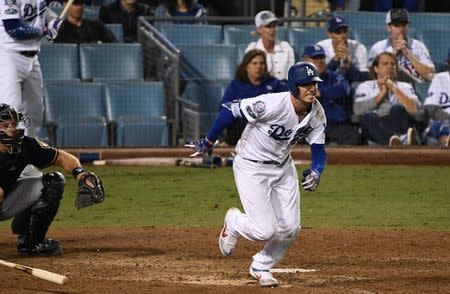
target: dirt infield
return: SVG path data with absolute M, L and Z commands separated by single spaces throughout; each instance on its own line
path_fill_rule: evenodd
M 450 293 L 450 232 L 428 232 L 385 230 L 350 230 L 304 229 L 284 260 L 278 267 L 283 269 L 292 268 L 315 269 L 317 272 L 274 274 L 280 280 L 280 287 L 273 289 L 262 289 L 248 276 L 248 268 L 253 254 L 260 248 L 261 244 L 239 239 L 235 255 L 227 258 L 220 255 L 217 244 L 217 235 L 220 228 L 207 229 L 201 228 L 177 228 L 164 229 L 158 228 L 112 229 L 54 229 L 49 233 L 60 240 L 65 250 L 62 257 L 42 258 L 21 257 L 16 253 L 14 236 L 7 230 L 2 230 L 0 236 L 1 258 L 7 260 L 68 275 L 68 282 L 64 287 L 50 283 L 9 268 L 2 268 L 2 281 L 0 285 L 0 293 L 217 293 L 429 293 Z

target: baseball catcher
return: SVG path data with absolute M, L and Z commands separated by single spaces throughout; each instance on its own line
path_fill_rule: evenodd
M 20 177 L 23 170 L 27 165 L 31 164 L 38 168 L 44 168 L 55 165 L 62 167 L 67 173 L 71 173 L 78 180 L 79 188 L 76 203 L 78 209 L 104 200 L 104 190 L 101 180 L 94 174 L 83 169 L 78 159 L 65 151 L 54 148 L 41 141 L 24 135 L 27 119 L 23 114 L 7 104 L 0 104 L 0 221 L 13 218 L 11 226 L 13 233 L 18 235 L 18 242 L 17 249 L 21 254 L 34 255 L 60 255 L 62 251 L 58 240 L 46 238 L 47 231 L 58 211 L 64 192 L 64 188 L 66 181 L 62 173 L 56 172 L 47 172 L 36 176 Z

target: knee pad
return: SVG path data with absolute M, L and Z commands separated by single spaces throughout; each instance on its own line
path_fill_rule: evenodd
M 66 182 L 64 176 L 59 172 L 49 172 L 42 175 L 43 189 L 41 190 L 42 194 L 42 198 L 46 203 L 50 204 L 54 202 L 58 202 L 62 199 L 64 191 L 64 187 Z

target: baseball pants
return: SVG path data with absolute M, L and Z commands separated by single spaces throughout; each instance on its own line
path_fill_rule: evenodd
M 254 256 L 252 266 L 259 269 L 270 269 L 283 258 L 292 243 L 295 239 L 300 229 L 300 197 L 298 177 L 292 158 L 288 159 L 282 166 L 258 163 L 244 159 L 238 155 L 234 158 L 233 169 L 236 186 L 245 212 L 230 218 L 230 226 L 233 233 L 237 233 L 250 241 L 267 241 L 263 249 Z

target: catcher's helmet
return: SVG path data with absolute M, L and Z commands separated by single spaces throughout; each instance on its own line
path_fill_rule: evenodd
M 25 124 L 26 120 L 24 115 L 20 112 L 16 111 L 14 108 L 7 104 L 1 103 L 0 106 L 0 143 L 4 144 L 7 148 L 8 152 L 11 154 L 20 152 L 25 130 Z M 7 123 L 13 123 L 14 127 L 13 131 L 8 133 L 7 128 L 9 127 L 4 124 Z
M 317 82 L 322 82 L 318 75 L 317 69 L 315 65 L 309 62 L 300 62 L 291 66 L 288 72 L 288 84 L 291 94 L 296 97 L 298 96 L 298 85 L 311 84 Z

